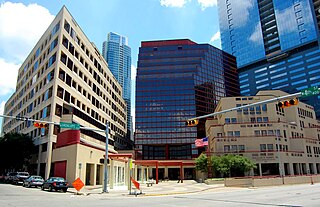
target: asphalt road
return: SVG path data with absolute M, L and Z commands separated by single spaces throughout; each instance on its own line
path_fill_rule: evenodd
M 292 207 L 309 206 L 316 207 L 320 207 L 320 184 L 310 185 L 311 184 L 301 185 L 296 185 L 275 187 L 253 188 L 245 188 L 233 189 L 223 188 L 218 191 L 214 190 L 197 193 L 176 195 L 164 196 L 140 196 L 136 197 L 127 195 L 111 196 L 107 194 L 94 194 L 86 196 L 80 195 L 74 195 L 70 193 L 54 192 L 41 191 L 39 188 L 24 188 L 21 186 L 17 186 L 4 184 L 0 184 L 0 207 L 41 207 L 45 206 L 52 207 L 80 207 L 91 206 L 95 207 L 116 206 L 131 207 L 141 206 L 174 207 L 196 207 L 200 206 L 209 207 L 229 207 L 240 206 L 246 207 L 259 206 Z

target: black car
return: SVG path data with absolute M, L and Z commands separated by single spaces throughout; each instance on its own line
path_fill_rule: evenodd
M 49 191 L 51 191 L 56 190 L 54 191 L 63 190 L 61 191 L 66 192 L 69 186 L 65 179 L 61 177 L 51 177 L 45 181 L 44 182 L 41 188 L 42 190 L 49 189 Z
M 25 179 L 29 177 L 30 176 L 28 172 L 17 172 L 17 174 L 13 177 L 12 182 L 12 184 L 23 184 Z
M 24 180 L 23 187 L 29 187 L 36 186 L 34 187 L 42 186 L 44 182 L 44 180 L 41 176 L 33 175 Z

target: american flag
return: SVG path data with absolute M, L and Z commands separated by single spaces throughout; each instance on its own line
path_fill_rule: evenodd
M 202 138 L 203 144 L 204 146 L 208 146 L 208 137 L 204 137 L 206 138 Z
M 208 137 L 207 137 L 200 139 L 196 139 L 195 142 L 196 147 L 201 147 L 208 146 Z
M 203 139 L 196 139 L 195 142 L 195 146 L 198 147 L 203 147 L 204 146 Z

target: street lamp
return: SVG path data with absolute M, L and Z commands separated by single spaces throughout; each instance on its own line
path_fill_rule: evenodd
M 108 159 L 108 121 L 106 121 L 106 127 L 105 131 L 106 137 L 106 143 L 105 152 L 104 167 L 104 177 L 103 192 L 101 193 L 108 193 L 107 187 L 108 171 L 107 161 Z

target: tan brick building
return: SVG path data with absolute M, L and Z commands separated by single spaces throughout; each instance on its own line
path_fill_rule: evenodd
M 320 173 L 320 122 L 315 119 L 315 113 L 313 107 L 301 102 L 297 105 L 282 109 L 278 107 L 276 102 L 251 107 L 247 109 L 237 110 L 222 114 L 206 121 L 206 131 L 209 138 L 209 147 L 211 154 L 220 155 L 229 153 L 242 155 L 248 157 L 258 165 L 254 175 L 280 175 L 279 171 L 286 175 L 315 174 Z M 287 93 L 277 90 L 273 91 L 260 91 L 256 96 L 230 97 L 222 98 L 216 108 L 216 112 L 257 102 L 285 95 Z
M 113 146 L 116 139 L 124 138 L 127 130 L 126 121 L 126 106 L 122 96 L 122 88 L 110 71 L 106 62 L 94 44 L 88 39 L 67 9 L 63 7 L 37 43 L 19 69 L 16 90 L 5 105 L 5 115 L 25 117 L 58 123 L 62 121 L 78 123 L 82 126 L 105 130 L 107 120 L 109 124 L 109 153 L 116 153 Z M 2 133 L 15 132 L 27 133 L 34 139 L 34 143 L 39 147 L 38 155 L 33 159 L 37 163 L 34 167 L 33 173 L 39 174 L 47 178 L 51 175 L 59 175 L 67 178 L 70 183 L 79 176 L 89 185 L 102 184 L 103 176 L 103 162 L 105 147 L 105 133 L 83 130 L 78 134 L 70 132 L 72 134 L 64 133 L 61 140 L 57 142 L 57 136 L 61 128 L 57 125 L 50 125 L 48 129 L 39 129 L 34 127 L 32 121 L 21 121 L 13 119 L 4 118 Z M 119 183 L 124 182 L 125 163 L 113 164 L 115 172 L 115 178 Z

